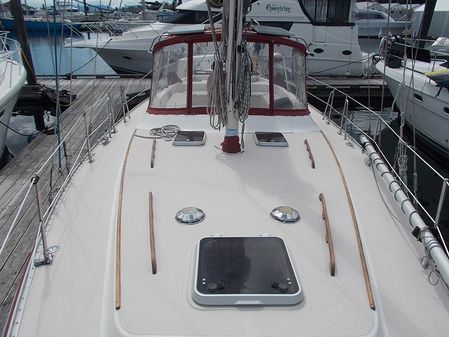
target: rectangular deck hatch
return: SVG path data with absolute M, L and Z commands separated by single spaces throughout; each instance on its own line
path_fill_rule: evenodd
M 287 147 L 288 143 L 286 139 L 282 133 L 278 132 L 255 132 L 254 135 L 254 139 L 256 144 L 260 146 L 268 146 L 283 147 Z
M 173 145 L 178 146 L 197 146 L 204 145 L 206 141 L 206 135 L 204 131 L 193 131 L 179 130 L 173 140 Z
M 303 300 L 303 294 L 284 242 L 280 237 L 211 237 L 201 239 L 198 245 L 196 272 L 194 285 L 193 298 L 197 303 L 205 305 L 291 305 L 299 303 Z

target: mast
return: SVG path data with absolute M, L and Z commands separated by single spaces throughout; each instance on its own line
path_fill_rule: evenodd
M 419 35 L 419 46 L 420 48 L 424 48 L 425 41 L 422 40 L 427 39 L 428 33 L 432 19 L 435 7 L 437 0 L 426 0 L 420 28 Z
M 244 123 L 249 111 L 249 98 L 248 85 L 241 85 L 250 80 L 251 72 L 245 59 L 247 51 L 246 46 L 246 42 L 243 36 L 243 28 L 246 14 L 253 1 L 245 0 L 226 1 L 218 0 L 209 0 L 210 3 L 215 6 L 223 4 L 222 37 L 224 43 L 225 67 L 226 80 L 225 85 L 225 105 L 226 111 L 225 136 L 222 145 L 223 152 L 228 153 L 237 153 L 241 151 L 239 135 L 239 122 L 242 122 L 242 135 L 244 130 Z
M 142 10 L 142 19 L 145 20 L 146 20 L 146 5 L 145 0 L 141 0 Z
M 223 30 L 227 32 L 226 59 L 225 67 L 226 71 L 226 101 L 227 123 L 225 126 L 225 136 L 222 145 L 222 150 L 227 153 L 237 153 L 241 151 L 241 148 L 238 133 L 239 135 L 239 121 L 234 111 L 233 91 L 235 86 L 235 71 L 238 66 L 238 60 L 235 56 L 237 38 L 236 34 L 240 23 L 236 21 L 236 8 L 242 0 L 231 1 L 233 0 L 224 2 L 223 12 L 228 14 L 228 20 L 223 21 Z
M 244 134 L 245 123 L 250 107 L 251 83 L 252 63 L 247 49 L 246 40 L 243 33 L 243 27 L 246 15 L 251 5 L 256 0 L 207 0 L 210 23 L 215 46 L 215 57 L 213 65 L 211 92 L 209 96 L 209 108 L 208 112 L 211 116 L 211 126 L 219 131 L 223 125 L 225 129 L 224 139 L 221 144 L 223 153 L 240 153 L 243 146 L 243 137 L 241 147 L 239 136 L 239 126 L 242 122 L 241 130 Z M 220 47 L 217 43 L 212 15 L 211 7 L 220 7 L 223 6 L 223 14 Z
M 10 3 L 11 7 L 11 11 L 15 21 L 17 33 L 25 59 L 25 63 L 24 61 L 23 64 L 27 72 L 27 84 L 32 85 L 37 84 L 31 53 L 28 42 L 22 8 L 20 0 L 11 0 Z
M 84 12 L 84 13 L 87 18 L 88 12 L 88 8 L 86 0 L 83 0 Z

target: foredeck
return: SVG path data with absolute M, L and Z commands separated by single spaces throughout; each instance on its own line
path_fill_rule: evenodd
M 372 329 L 375 321 L 374 312 L 369 308 L 349 209 L 338 204 L 336 200 L 345 200 L 344 188 L 336 189 L 333 182 L 339 182 L 338 170 L 334 162 L 322 161 L 330 158 L 326 143 L 319 130 L 285 134 L 290 146 L 286 148 L 256 146 L 250 133 L 245 136 L 245 152 L 238 155 L 227 155 L 217 149 L 222 141 L 222 134 L 208 133 L 207 145 L 195 147 L 173 146 L 170 142 L 158 141 L 154 169 L 149 168 L 151 140 L 135 138 L 128 158 L 123 199 L 122 230 L 122 305 L 118 313 L 119 324 L 127 331 L 136 335 L 170 335 L 200 336 L 245 335 L 260 336 L 301 335 L 308 336 L 321 333 L 327 336 L 355 334 L 363 335 Z M 192 299 L 196 247 L 200 239 L 211 235 L 247 237 L 269 235 L 285 239 L 305 294 L 305 300 L 301 305 L 272 307 L 210 307 L 197 305 Z M 329 256 L 326 242 L 319 198 L 320 192 L 326 196 L 335 240 L 338 277 L 330 277 Z M 158 268 L 157 275 L 152 274 L 149 256 L 148 225 L 148 194 L 151 190 L 154 200 L 154 220 Z M 178 224 L 174 218 L 177 211 L 188 206 L 197 206 L 206 212 L 206 219 L 199 224 L 192 226 Z M 294 224 L 281 223 L 269 217 L 271 209 L 287 204 L 300 212 L 302 219 Z M 304 143 L 307 137 L 319 164 L 313 170 Z M 250 118 L 247 125 L 249 131 L 258 129 Z M 291 125 L 300 124 L 300 117 L 290 119 Z M 325 323 L 316 325 L 316 317 L 322 317 Z M 208 120 L 207 115 L 193 118 Z M 143 160 L 142 153 L 147 153 L 147 160 Z
M 364 157 L 357 147 L 348 147 L 336 133 L 334 126 L 325 124 L 318 115 L 297 117 L 271 117 L 249 116 L 245 138 L 245 152 L 235 155 L 223 154 L 219 148 L 223 135 L 208 128 L 208 116 L 175 117 L 181 129 L 203 129 L 208 134 L 205 146 L 173 146 L 170 141 L 147 139 L 151 128 L 175 123 L 171 117 L 144 115 L 145 105 L 141 105 L 108 146 L 97 150 L 95 162 L 80 169 L 60 205 L 49 230 L 49 244 L 61 247 L 52 265 L 33 270 L 19 336 L 174 336 L 384 336 L 390 322 L 389 336 L 422 336 L 423 328 L 427 335 L 438 336 L 446 329 L 447 305 L 439 302 L 420 267 L 413 243 L 394 222 L 379 195 L 371 170 L 363 162 Z M 301 304 L 289 306 L 201 306 L 192 300 L 196 246 L 201 238 L 212 236 L 277 236 L 285 240 L 306 299 Z M 370 308 L 354 225 L 341 175 L 325 136 L 329 138 L 342 164 L 353 200 L 370 273 L 376 309 Z M 256 146 L 252 137 L 253 131 L 282 130 L 290 145 L 284 148 Z M 329 270 L 329 255 L 319 194 L 325 195 L 336 258 L 336 275 L 331 277 Z M 206 214 L 205 220 L 196 225 L 182 225 L 175 221 L 175 213 L 186 206 L 199 206 Z M 300 211 L 301 221 L 291 224 L 278 222 L 270 217 L 270 210 L 284 204 Z M 157 272 L 152 274 L 149 216 L 149 192 L 153 195 L 154 232 Z M 307 138 L 317 165 L 313 169 L 304 142 Z M 420 318 L 431 311 L 432 322 Z M 420 293 L 411 292 L 416 285 Z M 421 310 L 408 310 L 420 306 Z

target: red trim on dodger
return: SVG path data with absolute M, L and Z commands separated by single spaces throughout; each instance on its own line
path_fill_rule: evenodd
M 305 116 L 310 114 L 310 112 L 307 108 L 305 109 L 287 110 L 274 110 L 273 112 L 273 116 Z
M 147 112 L 151 114 L 160 115 L 184 115 L 188 114 L 188 111 L 186 107 L 184 108 L 160 108 L 148 107 Z
M 188 47 L 188 58 L 187 79 L 187 109 L 189 114 L 191 113 L 192 105 L 192 90 L 193 86 L 192 79 L 193 73 L 192 75 L 193 61 L 193 44 L 189 42 Z
M 210 31 L 205 31 L 205 32 L 196 34 L 182 35 L 173 35 L 157 43 L 153 47 L 153 54 L 162 48 L 167 46 L 184 42 L 184 43 L 197 42 L 212 42 L 212 36 Z M 247 42 L 258 42 L 267 43 L 280 44 L 292 47 L 296 49 L 300 49 L 304 53 L 306 53 L 306 48 L 303 44 L 289 39 L 290 38 L 285 37 L 270 35 L 261 35 L 256 33 L 252 31 L 246 31 L 245 34 Z M 221 31 L 216 31 L 217 40 L 221 40 Z
M 273 79 L 274 73 L 274 62 L 273 57 L 274 47 L 272 43 L 270 43 L 269 46 L 269 108 L 272 113 L 274 110 L 274 77 Z
M 156 115 L 203 115 L 207 114 L 207 108 L 203 107 L 193 107 L 189 113 L 187 108 L 150 108 L 150 106 L 147 110 L 148 113 Z M 264 116 L 305 116 L 310 114 L 308 109 L 293 109 L 286 110 L 278 109 L 271 111 L 267 108 L 251 108 L 249 114 L 259 116 L 257 115 Z

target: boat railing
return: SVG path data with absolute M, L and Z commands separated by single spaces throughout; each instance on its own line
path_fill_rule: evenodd
M 0 79 L 4 80 L 8 71 L 9 73 L 9 88 L 11 88 L 13 84 L 13 78 L 14 64 L 19 64 L 18 71 L 20 76 L 24 70 L 22 66 L 21 48 L 19 42 L 7 37 L 8 32 L 0 32 L 0 63 L 6 62 L 6 66 L 2 69 L 2 73 L 0 75 Z
M 350 138 L 355 142 L 359 142 L 354 136 L 364 135 L 374 146 L 381 156 L 394 176 L 420 213 L 424 215 L 425 222 L 429 227 L 437 232 L 445 251 L 449 255 L 445 242 L 439 227 L 442 213 L 444 209 L 448 209 L 447 191 L 449 187 L 449 181 L 412 146 L 384 119 L 380 113 L 375 111 L 351 97 L 346 93 L 315 78 L 308 76 L 309 81 L 318 83 L 328 88 L 329 94 L 327 102 L 309 91 L 308 95 L 321 103 L 325 108 L 320 110 L 327 123 L 334 123 L 339 129 L 338 133 L 343 134 L 345 139 Z M 419 198 L 427 192 L 421 191 L 417 171 L 418 166 L 425 172 L 427 180 L 432 180 L 433 184 L 442 188 L 437 204 L 431 207 Z M 373 128 L 363 129 L 354 121 L 354 111 L 362 108 L 364 113 L 368 113 L 368 117 L 372 122 Z M 344 96 L 344 104 L 342 109 L 337 109 L 334 104 L 334 99 L 336 95 Z M 392 149 L 391 143 L 398 144 L 396 150 Z M 382 140 L 388 136 L 388 143 Z M 332 117 L 337 117 L 335 122 Z M 410 160 L 412 165 L 407 165 Z
M 29 217 L 32 211 L 33 222 L 38 228 L 37 238 L 34 248 L 35 256 L 40 257 L 35 260 L 33 265 L 37 266 L 51 263 L 53 255 L 57 249 L 53 247 L 49 247 L 46 238 L 46 228 L 54 210 L 71 179 L 82 163 L 86 161 L 94 162 L 94 148 L 101 144 L 106 145 L 117 131 L 116 126 L 119 122 L 127 122 L 130 116 L 129 103 L 144 94 L 145 89 L 128 99 L 122 86 L 119 97 L 112 97 L 109 93 L 96 100 L 95 104 L 85 108 L 81 111 L 69 130 L 65 132 L 58 144 L 54 147 L 44 161 L 35 171 L 31 178 L 29 183 L 23 186 L 21 202 L 17 210 L 0 247 L 0 260 L 4 261 L 13 249 L 17 240 L 12 233 L 19 222 Z
M 133 32 L 133 28 L 144 26 L 148 28 L 148 30 L 153 30 L 158 36 L 160 32 L 153 27 L 154 22 L 142 21 L 103 21 L 101 22 L 89 22 L 83 23 L 82 27 L 85 33 L 87 31 L 87 39 L 92 39 L 91 34 L 95 35 L 98 34 L 101 36 L 103 35 L 114 36 L 118 36 L 125 32 L 134 37 L 134 38 L 138 38 L 137 34 Z M 86 40 L 86 36 L 79 32 L 82 37 L 83 35 Z

